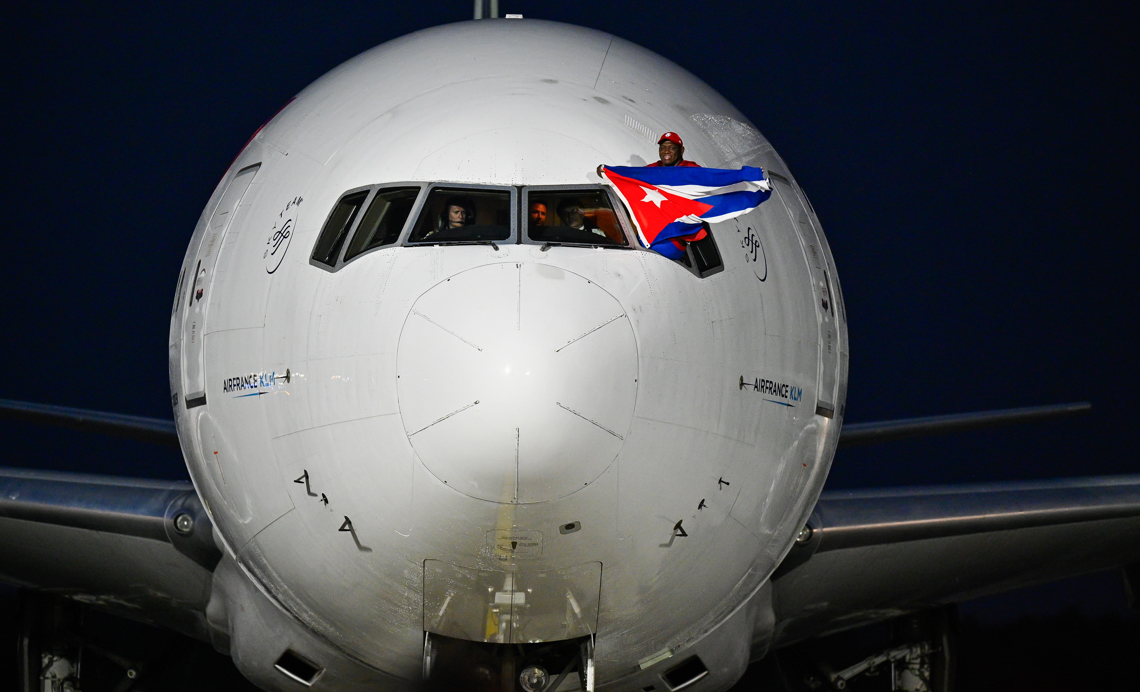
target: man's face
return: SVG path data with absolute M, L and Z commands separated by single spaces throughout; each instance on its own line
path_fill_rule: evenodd
M 450 205 L 449 208 L 448 215 L 449 227 L 456 228 L 465 225 L 466 221 L 466 211 L 463 206 L 455 205 Z
M 575 228 L 579 228 L 583 226 L 584 220 L 584 213 L 576 203 L 561 210 L 560 214 L 564 225 Z
M 684 148 L 680 145 L 668 140 L 665 140 L 659 143 L 659 157 L 664 166 L 670 166 L 676 165 L 682 158 Z
M 531 204 L 529 213 L 530 223 L 533 226 L 540 226 L 545 224 L 547 216 L 547 208 L 545 204 L 537 202 Z

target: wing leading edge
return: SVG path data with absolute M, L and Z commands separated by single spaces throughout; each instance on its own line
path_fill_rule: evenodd
M 1140 562 L 1140 475 L 1036 482 L 824 492 L 809 521 L 811 536 L 792 550 L 773 579 L 777 646 L 894 617 L 901 614 L 1019 587 Z
M 211 574 L 221 555 L 213 541 L 212 525 L 190 483 L 166 482 L 74 474 L 44 473 L 0 468 L 0 581 L 78 600 L 202 639 L 209 638 L 204 612 L 210 594 Z

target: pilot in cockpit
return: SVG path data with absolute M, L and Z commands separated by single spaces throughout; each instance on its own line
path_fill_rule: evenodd
M 535 201 L 530 203 L 529 208 L 529 227 L 533 228 L 546 225 L 547 215 L 547 205 L 542 202 Z
M 449 197 L 440 213 L 435 231 L 425 234 L 425 238 L 436 232 L 459 228 L 473 224 L 475 220 L 475 208 L 474 203 L 469 197 Z
M 585 216 L 581 200 L 574 198 L 566 198 L 559 202 L 557 209 L 558 215 L 563 225 L 578 230 L 589 231 L 601 236 L 605 236 L 604 232 L 599 229 L 596 224 Z

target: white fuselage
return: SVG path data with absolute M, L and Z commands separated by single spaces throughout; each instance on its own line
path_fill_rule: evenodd
M 178 429 L 192 478 L 230 555 L 258 586 L 306 628 L 355 660 L 408 681 L 420 676 L 425 631 L 481 641 L 551 640 L 596 633 L 598 683 L 619 685 L 649 657 L 691 645 L 739 609 L 762 587 L 793 542 L 821 490 L 837 441 L 846 385 L 847 341 L 838 281 L 818 220 L 779 156 L 738 111 L 694 76 L 644 49 L 599 32 L 529 19 L 459 23 L 413 34 L 363 53 L 306 88 L 241 151 L 204 211 L 187 250 L 171 323 L 170 372 Z M 517 243 L 380 247 L 330 269 L 310 261 L 319 232 L 344 193 L 370 185 L 440 183 L 516 186 L 598 185 L 597 164 L 640 165 L 656 159 L 656 136 L 669 129 L 683 134 L 686 158 L 711 167 L 761 166 L 774 177 L 773 197 L 746 216 L 711 227 L 725 270 L 704 278 L 646 248 L 609 249 Z M 757 640 L 766 634 L 760 621 L 749 623 Z

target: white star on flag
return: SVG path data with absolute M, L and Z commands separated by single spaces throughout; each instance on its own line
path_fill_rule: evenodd
M 669 200 L 660 191 L 654 188 L 641 187 L 646 193 L 646 197 L 640 201 L 645 202 L 651 202 L 655 204 L 657 208 L 661 208 L 661 203 Z

